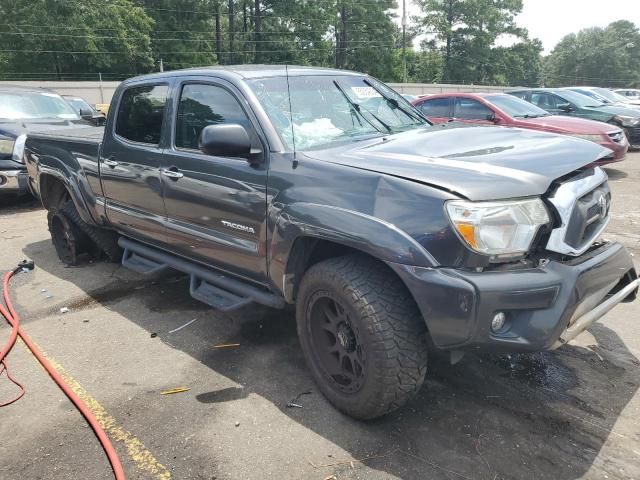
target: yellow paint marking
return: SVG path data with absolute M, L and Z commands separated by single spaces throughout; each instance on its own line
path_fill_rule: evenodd
M 131 433 L 117 424 L 116 421 L 97 400 L 90 395 L 56 360 L 50 357 L 43 352 L 43 353 L 73 391 L 87 406 L 92 412 L 101 426 L 110 437 L 114 441 L 123 443 L 126 447 L 129 458 L 134 462 L 138 469 L 150 473 L 157 480 L 167 480 L 171 479 L 171 472 L 155 458 L 142 442 Z

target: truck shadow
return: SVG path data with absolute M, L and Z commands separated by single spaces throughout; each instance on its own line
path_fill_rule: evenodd
M 68 306 L 73 310 L 101 306 L 122 315 L 158 338 L 183 352 L 241 386 L 210 391 L 205 384 L 191 389 L 196 402 L 211 404 L 233 401 L 255 393 L 273 403 L 288 417 L 357 457 L 380 455 L 365 462 L 368 467 L 405 479 L 443 478 L 448 479 L 489 479 L 526 478 L 564 480 L 583 478 L 591 468 L 612 478 L 640 469 L 640 458 L 629 446 L 637 440 L 615 430 L 617 420 L 640 386 L 639 362 L 614 331 L 599 323 L 589 330 L 597 340 L 597 348 L 563 347 L 560 351 L 536 354 L 503 356 L 469 354 L 456 366 L 435 355 L 424 388 L 406 408 L 374 421 L 358 422 L 337 412 L 316 389 L 297 342 L 294 314 L 290 311 L 278 311 L 253 305 L 227 315 L 213 310 L 189 297 L 187 277 L 171 275 L 154 278 L 140 277 L 112 264 L 98 263 L 84 269 L 66 269 L 61 266 L 49 241 L 26 245 L 24 252 L 38 267 L 83 289 L 85 277 L 103 275 L 105 285 L 85 292 L 87 297 Z M 594 463 L 605 442 L 614 442 L 617 456 Z M 305 408 L 286 408 L 288 401 L 309 389 L 313 392 L 296 400 Z M 351 477 L 348 464 L 331 469 L 340 478 Z M 168 332 L 194 317 L 201 320 L 174 334 Z M 211 349 L 212 345 L 239 343 L 237 348 Z M 317 452 L 317 463 L 327 462 L 326 452 Z M 145 308 L 130 308 L 134 303 Z

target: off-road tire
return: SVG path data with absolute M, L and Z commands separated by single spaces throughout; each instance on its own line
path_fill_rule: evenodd
M 427 337 L 426 326 L 414 301 L 404 285 L 386 266 L 372 259 L 357 255 L 351 255 L 323 261 L 311 267 L 303 277 L 297 295 L 296 313 L 298 334 L 307 363 L 321 391 L 336 408 L 350 416 L 361 419 L 372 419 L 386 414 L 402 406 L 420 390 L 425 377 L 427 365 Z M 364 362 L 360 369 L 355 368 L 358 359 L 348 362 L 353 370 L 364 371 L 359 389 L 353 392 L 344 392 L 345 386 L 335 380 L 335 376 L 329 374 L 320 357 L 328 352 L 317 345 L 321 335 L 313 333 L 319 329 L 312 324 L 327 320 L 325 326 L 333 324 L 328 315 L 317 317 L 318 301 L 329 302 L 335 301 L 343 305 L 346 320 L 351 324 L 358 348 L 362 345 Z M 336 349 L 340 341 L 342 346 L 351 344 L 340 339 L 349 336 L 338 332 L 335 342 Z M 328 343 L 332 343 L 332 333 L 327 333 Z M 338 359 L 342 354 L 334 354 L 328 351 Z
M 83 232 L 90 238 L 100 252 L 104 253 L 110 262 L 120 262 L 122 255 L 122 249 L 117 245 L 118 234 L 112 231 L 95 227 L 86 223 L 80 216 L 73 202 L 69 200 L 61 207 L 62 212 Z
M 91 245 L 91 241 L 88 236 L 73 223 L 64 212 L 56 208 L 53 208 L 48 211 L 47 218 L 48 226 L 54 247 L 59 258 L 64 264 L 73 266 L 78 265 L 81 255 L 89 252 Z

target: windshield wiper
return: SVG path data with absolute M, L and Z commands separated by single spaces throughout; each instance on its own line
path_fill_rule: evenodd
M 401 111 L 411 118 L 416 119 L 422 123 L 423 120 L 429 121 L 424 115 L 417 110 L 413 108 L 411 109 L 407 109 L 399 103 L 396 99 L 389 97 L 382 91 L 372 83 L 365 79 L 363 79 L 363 82 L 372 88 L 377 92 L 390 104 L 395 108 Z
M 345 91 L 338 82 L 337 80 L 333 80 L 334 85 L 335 85 L 347 101 L 351 109 L 356 111 L 364 120 L 372 126 L 375 130 L 380 131 L 370 120 L 366 118 L 360 105 L 356 103 L 349 97 Z M 392 133 L 391 127 L 371 112 L 365 109 L 364 110 L 368 114 L 384 128 L 386 129 L 388 133 Z

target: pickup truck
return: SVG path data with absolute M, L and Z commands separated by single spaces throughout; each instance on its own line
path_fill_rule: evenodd
M 620 244 L 600 239 L 609 221 L 611 193 L 604 170 L 591 164 L 612 152 L 593 142 L 541 132 L 491 126 L 433 125 L 396 92 L 368 75 L 329 69 L 275 66 L 228 66 L 149 74 L 122 82 L 114 95 L 105 127 L 33 134 L 26 139 L 25 158 L 33 187 L 47 210 L 53 244 L 64 263 L 76 263 L 80 254 L 100 252 L 143 275 L 171 269 L 190 275 L 190 295 L 220 310 L 248 308 L 255 303 L 277 308 L 295 304 L 298 335 L 307 363 L 322 392 L 339 410 L 363 420 L 378 417 L 403 405 L 420 389 L 426 374 L 428 349 L 449 351 L 454 362 L 470 349 L 494 352 L 532 352 L 556 348 L 568 342 L 620 302 L 634 300 L 639 283 L 631 257 Z

